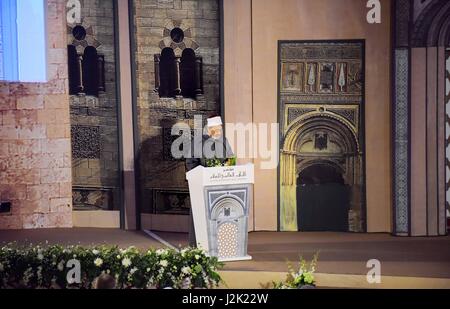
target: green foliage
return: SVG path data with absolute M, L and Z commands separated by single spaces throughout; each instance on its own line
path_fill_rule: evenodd
M 116 279 L 116 287 L 121 289 L 132 288 L 145 289 L 150 288 L 171 288 L 180 289 L 203 288 L 215 288 L 221 283 L 221 278 L 217 271 L 223 266 L 216 258 L 206 256 L 204 250 L 189 248 L 180 251 L 164 249 L 151 249 L 146 252 L 142 252 L 133 247 L 126 249 L 109 246 L 100 246 L 89 248 L 78 246 L 63 247 L 59 246 L 40 247 L 38 246 L 20 247 L 10 245 L 0 248 L 0 289 L 5 288 L 47 289 L 58 288 L 93 289 L 95 280 L 102 274 L 108 274 Z M 67 261 L 76 260 L 81 263 L 81 283 L 70 285 L 67 280 L 67 274 L 71 269 L 67 267 Z
M 317 253 L 309 264 L 303 257 L 301 257 L 296 270 L 291 263 L 288 263 L 288 274 L 284 282 L 273 282 L 262 286 L 265 288 L 284 289 L 297 289 L 301 288 L 305 286 L 315 286 L 315 281 L 314 272 L 315 274 L 318 259 L 318 255 Z
M 228 160 L 228 165 L 226 166 L 236 166 L 237 164 L 237 158 L 235 157 L 230 158 Z
M 237 159 L 236 157 L 232 157 L 225 160 L 223 159 L 214 158 L 212 159 L 206 159 L 206 167 L 219 167 L 232 166 L 236 166 L 237 164 Z

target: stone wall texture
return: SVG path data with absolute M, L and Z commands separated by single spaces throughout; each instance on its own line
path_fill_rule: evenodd
M 105 60 L 105 91 L 100 93 L 98 97 L 81 95 L 70 95 L 70 101 L 73 153 L 72 167 L 73 171 L 73 178 L 74 210 L 120 210 L 119 149 L 116 80 L 115 41 L 115 29 L 113 0 L 80 0 L 81 10 L 82 26 L 92 29 L 92 37 L 98 45 L 97 49 L 98 55 L 103 55 Z M 87 147 L 91 149 L 94 142 L 99 147 L 95 155 L 86 155 L 86 151 L 79 152 Z M 73 43 L 73 37 L 69 28 L 68 37 L 69 44 Z
M 0 79 L 3 79 L 4 77 L 3 60 L 3 45 L 2 28 L 2 17 L 0 14 Z
M 0 229 L 62 228 L 72 226 L 72 189 L 70 125 L 66 51 L 67 43 L 66 35 L 65 2 L 60 0 L 48 0 L 48 40 L 49 48 L 48 55 L 49 81 L 45 83 L 12 83 L 0 82 L 0 201 L 12 203 L 11 213 L 0 214 Z
M 177 161 L 169 159 L 170 149 L 170 128 L 177 123 L 186 123 L 193 126 L 194 115 L 202 115 L 205 119 L 211 115 L 220 113 L 220 32 L 218 0 L 135 0 L 134 5 L 134 14 L 136 49 L 137 102 L 139 137 L 139 166 L 141 202 L 141 210 L 145 213 L 166 213 L 170 214 L 187 213 L 189 199 L 185 197 L 189 190 L 185 178 L 186 171 L 184 161 Z M 154 56 L 161 53 L 162 48 L 169 46 L 175 50 L 175 55 L 180 54 L 180 49 L 171 41 L 169 33 L 173 28 L 181 28 L 185 34 L 185 41 L 180 45 L 192 48 L 197 56 L 203 57 L 203 96 L 194 100 L 187 98 L 160 98 L 155 88 L 155 69 Z

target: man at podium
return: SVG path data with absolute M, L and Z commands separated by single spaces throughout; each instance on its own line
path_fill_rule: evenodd
M 201 143 L 193 144 L 194 149 L 192 150 L 193 157 L 186 159 L 186 168 L 187 172 L 194 169 L 199 166 L 210 167 L 214 166 L 235 165 L 234 161 L 234 154 L 226 138 L 223 133 L 223 123 L 221 118 L 219 115 L 218 117 L 207 118 L 207 135 L 203 135 Z M 190 212 L 189 242 L 190 246 L 195 247 L 197 246 L 192 213 L 192 209 Z M 197 155 L 201 152 L 201 156 Z

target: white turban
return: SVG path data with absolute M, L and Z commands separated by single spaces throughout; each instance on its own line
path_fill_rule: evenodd
M 215 117 L 207 119 L 207 126 L 210 127 L 222 126 L 223 125 L 221 117 Z

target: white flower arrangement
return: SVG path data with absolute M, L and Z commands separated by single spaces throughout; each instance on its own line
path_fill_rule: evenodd
M 182 268 L 181 271 L 183 274 L 188 275 L 191 273 L 191 268 L 187 266 L 186 266 Z
M 131 258 L 130 260 L 128 257 L 125 257 L 122 261 L 122 265 L 127 268 L 131 266 L 132 264 Z
M 161 260 L 159 264 L 161 267 L 166 268 L 168 265 L 168 261 L 166 260 Z
M 98 267 L 101 267 L 103 264 L 103 260 L 100 258 L 96 258 L 94 261 L 94 265 Z
M 289 272 L 285 281 L 283 282 L 273 282 L 268 286 L 272 285 L 276 289 L 300 289 L 306 287 L 315 287 L 315 279 L 314 275 L 318 259 L 318 254 L 316 254 L 311 262 L 309 263 L 301 257 L 298 265 L 298 269 L 296 271 L 290 263 L 288 265 Z
M 130 270 L 130 274 L 132 275 L 138 271 L 138 268 L 135 267 Z
M 32 247 L 19 248 L 11 245 L 0 248 L 0 289 L 7 288 L 29 288 L 33 289 L 42 288 L 52 289 L 59 288 L 76 288 L 89 289 L 95 287 L 96 278 L 105 274 L 110 274 L 116 281 L 117 288 L 132 288 L 145 289 L 164 288 L 168 287 L 181 289 L 194 288 L 211 288 L 218 285 L 222 280 L 216 270 L 223 265 L 215 258 L 209 257 L 201 250 L 192 248 L 184 249 L 180 252 L 176 250 L 161 249 L 142 252 L 132 247 L 122 250 L 116 247 L 104 246 L 89 248 L 84 248 L 80 246 L 72 246 L 65 248 L 60 246 Z M 75 256 L 80 263 L 82 283 L 67 283 L 67 274 L 70 269 L 65 263 Z
M 167 254 L 167 250 L 165 249 L 158 249 L 156 252 L 156 253 L 158 256 L 162 256 L 166 254 Z

